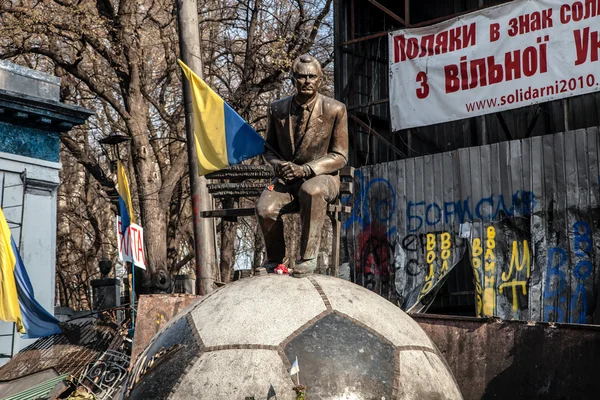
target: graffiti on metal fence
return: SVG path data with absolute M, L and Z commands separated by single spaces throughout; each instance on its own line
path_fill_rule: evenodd
M 419 312 L 425 311 L 456 265 L 460 264 L 473 278 L 472 286 L 462 291 L 472 294 L 473 313 L 478 316 L 496 316 L 500 318 L 570 323 L 597 323 L 600 319 L 597 312 L 600 290 L 600 267 L 596 255 L 600 249 L 600 180 L 600 137 L 595 127 L 587 131 L 556 134 L 366 167 L 357 170 L 354 196 L 345 200 L 353 209 L 344 226 L 345 243 L 349 246 L 354 281 L 395 301 L 404 309 Z

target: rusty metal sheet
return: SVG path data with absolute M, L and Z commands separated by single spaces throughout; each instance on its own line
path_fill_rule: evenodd
M 154 295 L 142 295 L 139 300 L 135 325 L 134 343 L 131 360 L 131 366 L 135 363 L 136 358 L 145 348 L 157 332 L 172 318 L 195 301 L 201 296 L 186 294 L 156 294 Z
M 591 371 L 596 371 L 600 366 L 600 326 L 526 322 L 520 321 L 501 321 L 497 319 L 486 319 L 423 314 L 413 316 L 442 353 L 456 379 L 465 400 L 494 399 L 596 399 L 600 390 L 600 382 Z

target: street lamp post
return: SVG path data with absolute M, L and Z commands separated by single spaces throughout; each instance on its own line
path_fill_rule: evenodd
M 103 151 L 106 155 L 111 167 L 111 171 L 115 171 L 117 162 L 121 160 L 119 145 L 120 144 L 131 141 L 130 137 L 118 134 L 112 134 L 99 141 Z M 135 280 L 135 266 L 130 262 L 125 262 L 128 275 L 128 281 L 130 289 L 130 303 L 132 314 L 131 316 L 132 320 L 132 330 L 135 325 L 135 301 L 136 297 Z M 118 198 L 116 199 L 110 199 L 118 204 Z M 105 145 L 110 146 L 109 150 L 105 150 Z

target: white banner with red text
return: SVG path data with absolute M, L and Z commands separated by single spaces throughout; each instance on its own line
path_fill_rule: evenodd
M 600 0 L 565 1 L 561 0 L 524 0 L 507 3 L 455 18 L 433 26 L 395 31 L 389 34 L 390 90 L 390 110 L 393 131 L 457 120 L 526 106 L 534 104 L 593 92 L 600 89 Z
M 138 225 L 131 223 L 123 235 L 121 224 L 121 219 L 118 215 L 116 224 L 117 230 L 118 245 L 119 253 L 119 261 L 131 262 L 136 266 L 143 269 L 146 269 L 144 250 L 143 245 L 144 241 L 143 234 L 143 228 Z

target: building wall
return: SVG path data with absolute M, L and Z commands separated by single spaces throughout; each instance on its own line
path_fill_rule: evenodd
M 59 183 L 60 163 L 52 162 L 0 152 L 0 179 L 4 183 L 0 188 L 4 195 L 2 205 L 13 236 L 18 243 L 22 257 L 34 289 L 35 297 L 42 306 L 52 314 L 54 309 L 55 287 L 56 236 L 57 206 L 56 189 Z M 10 354 L 12 336 L 0 336 L 0 353 Z M 14 335 L 14 353 L 35 341 L 26 340 Z M 0 335 L 10 334 L 14 324 L 0 321 Z
M 57 191 L 61 166 L 59 162 L 60 136 L 76 125 L 84 123 L 91 113 L 86 109 L 59 103 L 60 79 L 0 60 L 0 205 L 3 209 L 13 236 L 18 246 L 34 290 L 36 300 L 50 313 L 54 313 L 57 211 Z M 0 354 L 11 356 L 34 341 L 24 340 L 14 333 L 14 323 L 0 322 Z M 0 357 L 0 365 L 7 361 L 7 357 Z
M 343 226 L 344 241 L 354 280 L 401 304 L 404 310 L 425 311 L 456 264 L 472 269 L 475 283 L 461 289 L 472 292 L 474 314 L 524 320 L 581 323 L 597 323 L 600 318 L 597 308 L 600 290 L 600 194 L 600 136 L 598 127 L 489 145 L 363 167 L 357 170 L 354 195 L 346 201 L 352 206 L 352 213 Z

